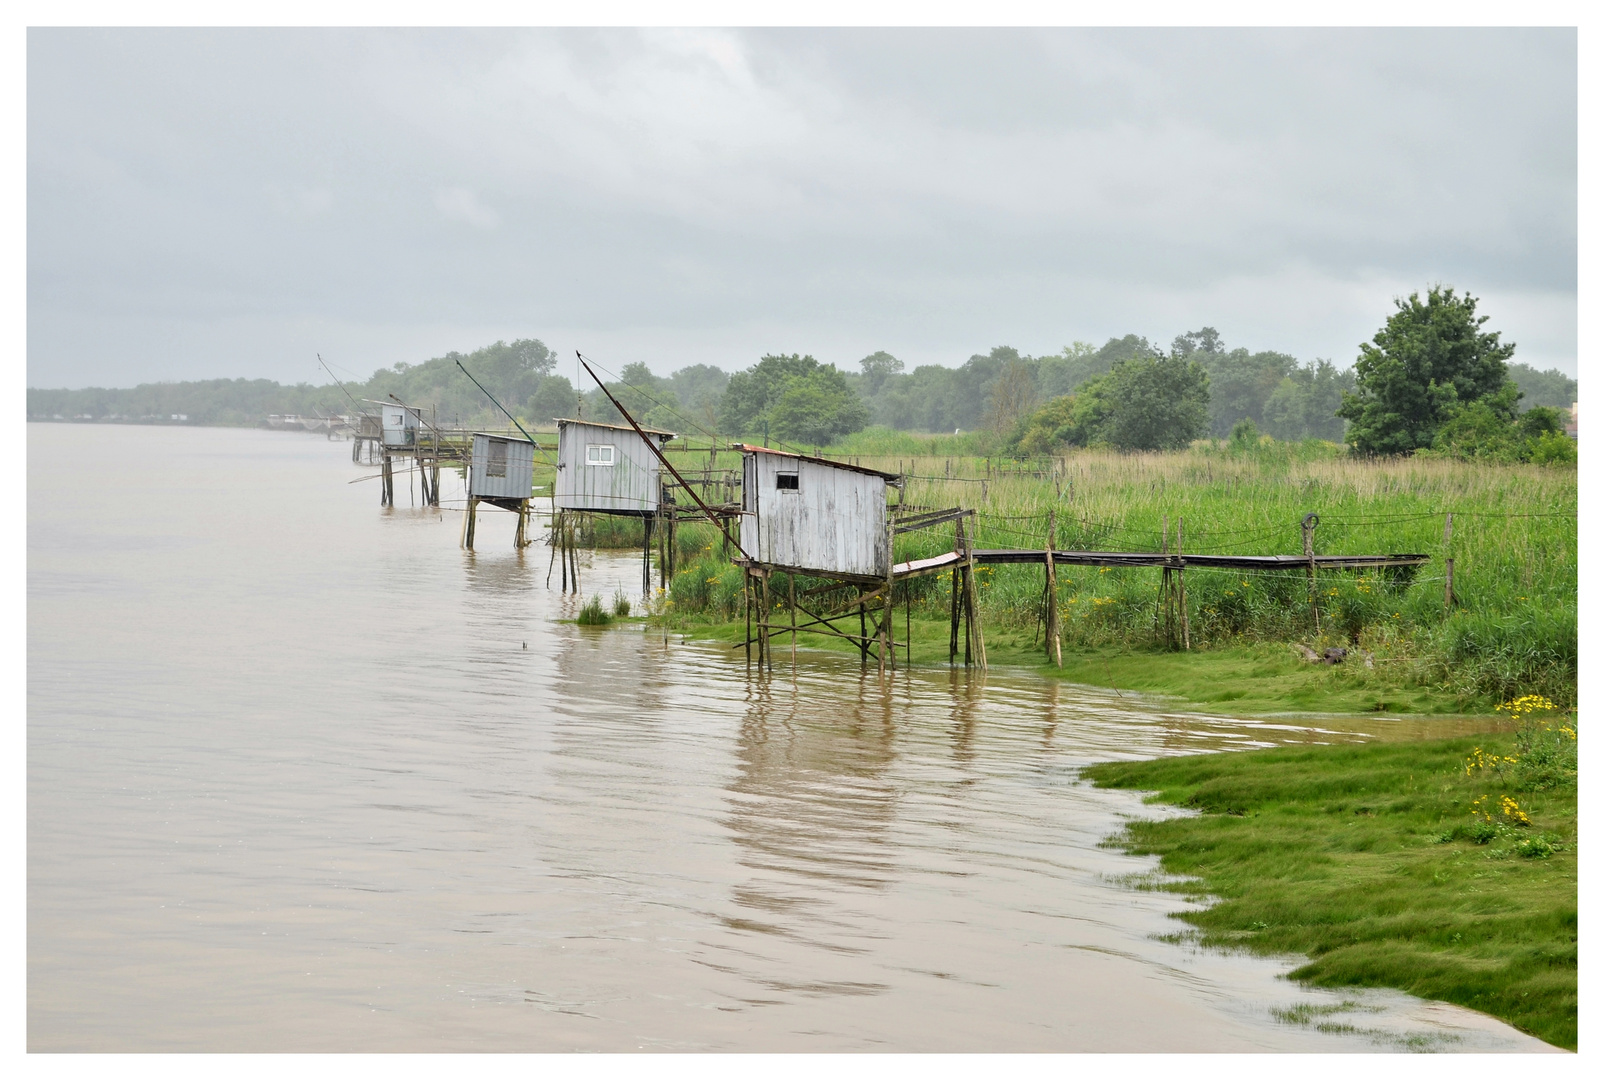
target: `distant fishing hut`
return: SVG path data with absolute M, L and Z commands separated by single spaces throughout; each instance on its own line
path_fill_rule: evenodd
M 532 489 L 535 444 L 524 438 L 475 432 L 473 436 L 468 472 L 468 502 L 464 525 L 464 546 L 473 550 L 478 505 L 485 503 L 516 513 L 518 518 L 514 541 L 515 549 L 526 546 L 526 535 Z
M 888 490 L 904 485 L 900 475 L 843 462 L 747 444 L 734 444 L 743 457 L 740 545 L 746 555 L 747 648 L 757 644 L 759 662 L 772 666 L 769 640 L 773 632 L 791 633 L 793 656 L 799 631 L 843 637 L 855 643 L 866 663 L 873 653 L 882 667 L 895 664 L 896 644 L 893 621 L 893 587 L 896 580 L 929 572 L 920 564 L 893 565 L 893 536 L 954 521 L 962 545 L 962 519 L 973 512 L 956 509 L 914 513 L 888 504 Z M 787 574 L 788 625 L 774 623 L 770 581 L 775 572 Z M 960 583 L 972 591 L 972 562 L 965 553 L 955 569 L 954 650 L 960 609 L 957 588 Z M 960 610 L 977 636 L 972 595 L 966 594 Z M 795 577 L 826 579 L 824 584 L 805 590 L 798 599 Z M 856 635 L 833 624 L 856 613 L 858 625 Z M 838 594 L 845 589 L 853 590 L 844 600 Z M 799 610 L 807 621 L 797 623 Z
M 554 532 L 563 557 L 562 588 L 578 591 L 574 530 L 581 515 L 595 514 L 641 518 L 643 525 L 643 591 L 650 587 L 649 555 L 654 521 L 663 516 L 667 499 L 661 477 L 658 453 L 677 433 L 662 430 L 597 423 L 575 419 L 558 419 L 558 456 L 553 506 L 556 516 Z M 672 517 L 667 530 L 661 530 L 671 546 Z
M 367 402 L 379 406 L 379 429 L 376 441 L 381 455 L 381 505 L 394 506 L 393 458 L 408 457 L 415 461 L 419 472 L 424 506 L 439 506 L 439 435 L 433 425 L 423 420 L 421 408 L 394 402 L 371 401 Z

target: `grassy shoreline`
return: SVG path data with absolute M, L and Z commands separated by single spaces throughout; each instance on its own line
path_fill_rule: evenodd
M 1133 823 L 1110 843 L 1136 854 L 1158 855 L 1164 871 L 1179 878 L 1161 886 L 1215 902 L 1177 917 L 1192 925 L 1190 935 L 1206 946 L 1308 956 L 1289 976 L 1320 987 L 1387 987 L 1484 1011 L 1554 1045 L 1574 1050 L 1577 1045 L 1577 799 L 1573 728 L 1527 729 L 1521 732 L 1406 743 L 1293 747 L 1090 766 L 1081 775 L 1099 786 L 1154 791 L 1148 801 L 1187 807 L 1195 816 Z M 1569 758 L 1557 769 L 1545 766 L 1545 746 Z
M 1040 643 L 1029 629 L 1005 629 L 987 632 L 988 661 L 992 667 L 1028 671 L 1039 676 L 1166 699 L 1203 711 L 1250 715 L 1298 713 L 1356 715 L 1491 715 L 1497 702 L 1489 697 L 1469 697 L 1450 687 L 1421 685 L 1395 666 L 1366 669 L 1360 661 L 1333 666 L 1307 663 L 1285 645 L 1255 642 L 1182 652 L 1152 647 L 1117 645 L 1065 647 L 1061 669 L 1045 661 Z M 914 665 L 918 668 L 942 667 L 948 663 L 948 623 L 915 616 L 912 622 Z M 672 631 L 690 638 L 738 644 L 743 638 L 745 623 L 690 617 L 671 620 Z M 798 635 L 798 647 L 855 655 L 856 647 L 841 639 L 804 633 Z M 790 647 L 789 633 L 776 630 L 773 642 L 777 658 Z M 904 619 L 896 620 L 899 640 L 904 633 Z M 906 662 L 899 642 L 898 664 Z
M 1577 660 L 1577 499 L 1575 470 L 1481 464 L 1439 459 L 1356 460 L 1329 444 L 1267 444 L 1244 449 L 1204 443 L 1176 453 L 1123 455 L 1091 450 L 1037 463 L 936 455 L 950 435 L 899 444 L 830 447 L 832 455 L 907 476 L 904 505 L 973 507 L 974 541 L 981 547 L 1041 547 L 1052 521 L 1059 548 L 1172 552 L 1183 527 L 1186 553 L 1298 554 L 1306 514 L 1320 515 L 1312 540 L 1317 554 L 1422 553 L 1432 560 L 1416 572 L 1320 571 L 1313 589 L 1305 571 L 1186 571 L 1192 651 L 1208 661 L 1168 659 L 1156 645 L 1157 570 L 1061 566 L 1057 575 L 1065 655 L 1086 657 L 1071 678 L 1153 690 L 1208 704 L 1245 700 L 1241 708 L 1269 709 L 1276 695 L 1310 699 L 1292 707 L 1364 712 L 1389 710 L 1477 712 L 1522 693 L 1539 692 L 1566 707 L 1575 703 Z M 678 530 L 676 575 L 653 609 L 668 626 L 706 633 L 702 624 L 743 622 L 743 578 L 711 526 L 690 524 Z M 977 573 L 981 618 L 993 662 L 1039 667 L 1039 654 L 1011 642 L 1038 634 L 1045 586 L 1040 566 L 984 566 Z M 894 592 L 900 629 L 910 602 L 915 626 L 914 662 L 944 662 L 951 577 L 941 573 L 898 583 Z M 1356 676 L 1352 667 L 1298 670 L 1292 646 L 1361 648 L 1375 656 L 1375 669 Z M 952 549 L 952 530 L 938 528 L 897 537 L 896 559 L 922 558 Z M 598 518 L 587 526 L 586 543 L 626 547 L 640 544 L 638 523 Z M 1454 559 L 1453 603 L 1446 603 L 1446 564 Z M 789 587 L 780 573 L 772 596 L 784 596 Z M 1122 674 L 1115 657 L 1139 655 Z

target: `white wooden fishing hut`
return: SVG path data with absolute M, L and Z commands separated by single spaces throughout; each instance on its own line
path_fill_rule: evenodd
M 757 644 L 759 663 L 773 667 L 769 640 L 773 633 L 790 633 L 794 658 L 797 632 L 817 633 L 853 641 L 866 663 L 873 654 L 882 669 L 895 663 L 896 642 L 893 617 L 893 583 L 925 572 L 921 566 L 893 564 L 893 536 L 950 522 L 958 529 L 956 550 L 965 550 L 961 520 L 972 512 L 957 509 L 917 512 L 888 504 L 888 491 L 904 484 L 899 475 L 839 461 L 746 444 L 734 444 L 743 457 L 740 545 L 745 555 L 748 632 L 745 647 Z M 965 553 L 954 576 L 953 652 L 956 656 L 959 614 L 967 618 L 970 628 L 965 647 L 966 663 L 979 631 L 973 600 L 972 562 Z M 787 575 L 788 624 L 775 623 L 769 580 L 776 571 Z M 798 600 L 796 577 L 825 579 L 823 584 L 806 589 Z M 856 635 L 834 624 L 855 614 L 858 623 Z M 843 588 L 853 591 L 843 602 L 838 593 Z
M 648 440 L 660 451 L 677 433 L 642 427 L 639 434 L 633 427 L 570 419 L 558 419 L 558 455 L 553 501 L 555 515 L 554 532 L 563 557 L 562 589 L 578 591 L 578 571 L 574 532 L 579 515 L 592 514 L 637 517 L 643 520 L 643 592 L 650 589 L 649 554 L 655 521 L 665 513 L 665 499 L 658 455 Z
M 394 506 L 394 483 L 393 458 L 410 457 L 418 468 L 424 506 L 439 506 L 439 466 L 440 450 L 438 432 L 433 425 L 423 419 L 421 408 L 392 401 L 388 402 L 369 400 L 368 404 L 379 405 L 378 430 L 375 441 L 381 454 L 381 505 Z M 360 438 L 368 438 L 368 418 L 364 418 L 358 433 Z M 358 450 L 353 448 L 353 459 L 357 460 Z
M 530 440 L 519 437 L 477 432 L 473 434 L 468 471 L 468 503 L 465 517 L 463 543 L 469 550 L 473 550 L 478 505 L 485 503 L 516 513 L 518 518 L 514 541 L 516 549 L 526 546 L 526 535 L 532 489 L 535 446 Z
M 855 465 L 744 444 L 736 444 L 743 457 L 742 506 L 740 544 L 754 562 L 773 569 L 804 574 L 880 582 L 889 574 L 891 551 L 887 499 L 888 487 L 901 484 L 899 476 Z

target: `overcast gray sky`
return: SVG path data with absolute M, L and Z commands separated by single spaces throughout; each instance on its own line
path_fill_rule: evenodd
M 322 382 L 314 352 L 355 373 L 521 336 L 594 355 L 614 371 L 637 359 L 664 373 L 692 362 L 744 368 L 767 351 L 805 352 L 846 367 L 881 348 L 908 362 L 955 364 L 1001 343 L 1035 355 L 1135 331 L 1159 342 L 1208 324 L 1228 343 L 1350 363 L 1401 294 L 1440 281 L 1471 291 L 1528 364 L 1577 371 L 1577 40 L 1574 30 L 602 31 L 30 30 L 28 49 L 28 385 L 71 387 L 228 376 Z

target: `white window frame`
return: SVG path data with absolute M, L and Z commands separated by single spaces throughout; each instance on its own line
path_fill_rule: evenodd
M 611 467 L 616 463 L 616 449 L 614 444 L 586 444 L 586 466 Z

